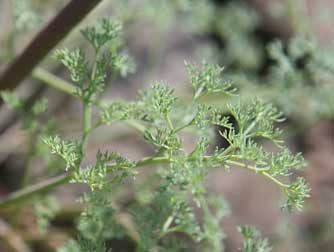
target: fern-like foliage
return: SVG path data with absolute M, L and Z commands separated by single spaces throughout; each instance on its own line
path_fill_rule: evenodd
M 51 152 L 65 161 L 64 169 L 72 183 L 86 184 L 89 189 L 79 200 L 85 207 L 78 222 L 79 238 L 68 243 L 60 251 L 87 251 L 106 252 L 109 239 L 131 236 L 137 245 L 137 251 L 193 251 L 196 245 L 203 251 L 222 251 L 224 234 L 220 228 L 220 221 L 227 213 L 226 203 L 220 198 L 211 198 L 207 196 L 206 185 L 207 176 L 212 169 L 244 169 L 266 179 L 279 188 L 285 198 L 283 209 L 301 211 L 310 190 L 304 178 L 292 175 L 307 165 L 300 153 L 294 154 L 287 149 L 282 138 L 282 131 L 276 126 L 284 120 L 283 115 L 274 105 L 255 97 L 246 101 L 237 95 L 237 91 L 245 89 L 245 83 L 262 81 L 247 71 L 258 70 L 262 60 L 262 54 L 251 34 L 255 30 L 258 20 L 254 12 L 239 4 L 229 3 L 223 8 L 214 9 L 207 0 L 197 1 L 182 0 L 169 2 L 161 1 L 150 2 L 145 11 L 154 13 L 154 18 L 173 19 L 173 12 L 177 10 L 196 26 L 207 31 L 212 24 L 219 35 L 223 37 L 226 49 L 223 53 L 225 64 L 234 66 L 237 71 L 225 73 L 220 65 L 203 62 L 200 66 L 186 62 L 185 66 L 192 89 L 191 101 L 185 103 L 166 82 L 155 83 L 150 89 L 139 92 L 135 101 L 101 101 L 101 97 L 115 74 L 124 76 L 135 71 L 135 64 L 123 47 L 122 23 L 112 19 L 104 19 L 96 25 L 82 29 L 81 34 L 94 52 L 92 61 L 83 49 L 57 49 L 54 56 L 68 69 L 70 77 L 76 88 L 75 96 L 81 100 L 83 107 L 83 121 L 82 138 L 78 140 L 63 140 L 57 135 L 44 136 L 43 140 L 50 148 Z M 314 41 L 299 37 L 291 40 L 287 46 L 276 40 L 268 46 L 268 55 L 274 63 L 266 80 L 269 88 L 282 94 L 274 97 L 274 102 L 287 113 L 299 111 L 292 98 L 299 97 L 300 88 L 304 87 L 302 95 L 317 94 L 308 104 L 315 113 L 333 114 L 329 85 L 334 64 L 330 54 L 317 49 Z M 112 126 L 116 122 L 137 127 L 142 134 L 142 139 L 154 147 L 154 155 L 137 160 L 130 160 L 114 152 L 98 150 L 95 163 L 86 167 L 82 165 L 88 138 L 92 131 L 105 124 Z M 125 187 L 128 178 L 135 178 L 141 166 L 150 165 L 156 168 L 154 174 L 145 182 L 151 185 L 145 199 L 131 202 L 122 209 L 115 202 L 115 191 Z M 34 129 L 38 126 L 37 118 L 46 110 L 46 101 L 42 100 L 34 104 L 28 114 L 25 108 L 25 102 L 12 94 L 5 92 L 1 96 L 10 107 L 25 114 L 26 127 Z M 245 239 L 241 252 L 271 252 L 268 240 L 260 238 L 260 233 L 252 227 L 243 226 L 238 229 Z M 53 217 L 58 207 L 48 197 L 34 206 L 42 229 L 47 226 L 47 220 Z M 228 142 L 228 147 L 221 149 L 214 146 L 214 131 L 217 125 L 224 127 L 219 136 Z M 225 98 L 233 97 L 229 105 L 210 106 L 206 101 L 214 95 Z M 182 134 L 195 134 L 197 140 L 190 151 L 185 146 Z M 99 118 L 92 123 L 91 106 L 96 106 L 100 113 Z M 120 213 L 129 216 L 129 224 L 120 223 Z M 15 15 L 19 24 L 31 17 Z M 218 13 L 224 17 L 220 22 L 211 18 Z M 203 215 L 201 222 L 196 218 L 195 211 L 201 211 Z M 156 8 L 161 9 L 166 10 L 156 18 Z M 269 150 L 264 142 L 271 142 L 273 147 Z M 245 76 L 237 70 L 245 70 Z M 229 74 L 227 79 L 221 74 Z M 301 61 L 305 66 L 299 68 Z M 231 123 L 232 116 L 236 123 Z
M 62 158 L 66 163 L 66 167 L 65 170 L 68 170 L 69 168 L 73 168 L 77 167 L 78 163 L 82 156 L 80 152 L 79 144 L 75 141 L 66 140 L 62 140 L 57 136 L 49 136 L 44 139 L 44 142 L 49 146 L 50 146 L 52 154 L 56 154 Z
M 241 226 L 237 228 L 244 238 L 244 241 L 241 250 L 243 252 L 268 252 L 272 251 L 272 247 L 269 244 L 268 239 L 264 239 L 260 238 L 261 234 L 256 228 L 249 226 Z
M 309 190 L 303 178 L 299 177 L 294 181 L 281 180 L 281 177 L 288 177 L 296 170 L 306 166 L 301 154 L 293 154 L 285 147 L 281 137 L 281 131 L 275 125 L 283 120 L 282 113 L 271 104 L 254 99 L 252 103 L 243 104 L 242 100 L 225 108 L 214 108 L 201 102 L 199 98 L 214 94 L 235 95 L 236 91 L 232 83 L 223 81 L 220 74 L 223 68 L 205 63 L 201 69 L 192 64 L 185 63 L 193 89 L 192 103 L 179 106 L 174 90 L 165 83 L 159 83 L 152 85 L 151 89 L 140 93 L 135 101 L 130 102 L 120 101 L 101 105 L 101 115 L 96 125 L 106 124 L 111 125 L 115 122 L 135 121 L 144 127 L 143 139 L 155 147 L 156 151 L 155 155 L 136 161 L 128 160 L 116 153 L 98 152 L 95 165 L 80 169 L 80 151 L 76 150 L 75 145 L 54 137 L 47 141 L 53 152 L 63 157 L 69 166 L 75 166 L 72 175 L 72 182 L 87 184 L 92 192 L 84 196 L 81 201 L 87 206 L 81 217 L 79 226 L 83 236 L 79 242 L 80 246 L 92 246 L 97 251 L 104 250 L 104 241 L 127 231 L 120 225 L 117 221 L 118 210 L 113 206 L 112 190 L 123 183 L 125 178 L 135 176 L 140 166 L 157 164 L 162 169 L 157 169 L 158 183 L 146 202 L 133 204 L 126 210 L 132 217 L 132 222 L 138 241 L 138 251 L 164 251 L 168 248 L 173 248 L 173 251 L 185 251 L 174 242 L 182 237 L 176 234 L 182 233 L 194 242 L 201 242 L 204 251 L 220 251 L 224 234 L 218 231 L 219 221 L 225 212 L 215 203 L 216 213 L 210 211 L 210 204 L 206 199 L 206 177 L 212 169 L 224 168 L 228 170 L 237 167 L 248 170 L 264 177 L 280 188 L 287 200 L 283 208 L 302 210 L 304 199 L 309 196 Z M 269 251 L 266 240 L 259 240 L 253 231 L 243 227 L 241 230 L 246 240 L 243 251 Z M 225 149 L 212 149 L 212 130 L 216 124 L 226 127 L 220 134 L 230 145 Z M 188 130 L 198 133 L 198 140 L 192 151 L 186 151 L 180 133 Z M 205 217 L 201 226 L 196 219 L 193 208 L 201 208 Z M 263 140 L 270 141 L 277 147 L 277 152 L 268 151 L 262 144 Z M 236 119 L 237 125 L 231 124 L 226 112 Z M 187 248 L 190 252 L 192 246 L 190 242 Z
M 106 73 L 108 69 L 111 69 L 113 73 L 124 76 L 135 71 L 135 65 L 132 59 L 122 49 L 122 39 L 121 37 L 122 25 L 119 21 L 105 18 L 101 20 L 101 22 L 94 26 L 90 26 L 82 30 L 81 33 L 83 37 L 90 45 L 94 50 L 95 56 L 93 62 L 89 62 L 84 52 L 80 49 L 72 51 L 66 48 L 55 50 L 54 57 L 62 62 L 65 67 L 69 70 L 71 79 L 77 86 L 76 95 L 86 104 L 93 102 L 93 99 L 103 93 L 107 85 L 106 83 L 107 77 Z
M 106 89 L 107 75 L 107 68 L 112 67 L 111 71 L 127 73 L 132 66 L 123 68 L 119 64 L 128 62 L 121 54 L 121 26 L 118 21 L 103 19 L 101 23 L 83 30 L 82 35 L 94 50 L 94 59 L 91 63 L 84 51 L 79 49 L 72 51 L 65 49 L 57 50 L 55 54 L 57 59 L 61 61 L 69 71 L 71 79 L 76 85 L 76 97 L 81 100 L 83 107 L 83 117 L 82 138 L 77 140 L 63 140 L 57 135 L 44 136 L 44 141 L 50 148 L 52 153 L 62 158 L 65 162 L 64 169 L 68 174 L 70 183 L 86 184 L 90 190 L 82 196 L 81 201 L 85 206 L 78 223 L 81 238 L 62 248 L 83 251 L 107 251 L 106 243 L 109 239 L 130 236 L 137 242 L 137 251 L 193 251 L 193 247 L 198 243 L 203 251 L 221 251 L 224 234 L 219 228 L 219 222 L 226 213 L 223 201 L 218 199 L 210 200 L 206 190 L 207 175 L 214 169 L 244 169 L 263 177 L 279 188 L 286 199 L 283 208 L 291 211 L 295 209 L 302 210 L 305 198 L 309 197 L 309 189 L 303 177 L 292 178 L 292 174 L 306 165 L 300 153 L 294 154 L 289 151 L 281 137 L 282 131 L 275 126 L 284 120 L 282 113 L 270 103 L 255 99 L 245 102 L 240 98 L 236 98 L 237 90 L 234 83 L 223 79 L 223 68 L 218 65 L 212 65 L 204 62 L 201 67 L 189 63 L 185 66 L 192 88 L 191 102 L 178 102 L 182 100 L 167 83 L 161 82 L 152 85 L 150 89 L 140 92 L 134 101 L 101 101 L 100 97 Z M 136 160 L 130 160 L 117 153 L 98 150 L 94 164 L 83 167 L 82 162 L 91 132 L 104 124 L 112 125 L 116 122 L 136 126 L 142 134 L 143 140 L 154 147 L 155 153 L 151 156 Z M 136 177 L 140 167 L 148 165 L 155 166 L 155 180 L 145 201 L 132 202 L 121 210 L 115 203 L 114 193 L 118 187 L 124 187 L 126 179 Z M 269 252 L 270 248 L 265 240 L 259 239 L 256 231 L 247 227 L 239 228 L 246 240 L 242 250 L 246 252 L 257 251 Z M 212 107 L 202 101 L 213 95 L 233 96 L 234 102 L 227 106 Z M 230 144 L 224 150 L 214 146 L 213 132 L 217 125 L 225 127 L 219 134 Z M 2 95 L 9 105 L 16 109 L 23 108 L 22 101 L 6 93 Z M 278 46 L 271 53 L 289 73 L 290 64 L 287 63 Z M 190 150 L 186 148 L 182 135 L 193 133 L 197 140 Z M 32 115 L 41 113 L 45 105 L 43 102 L 33 107 Z M 92 106 L 96 106 L 100 113 L 99 118 L 93 121 L 91 113 Z M 53 215 L 39 207 L 42 222 Z M 130 216 L 129 224 L 122 223 L 118 217 L 121 213 Z M 267 149 L 263 141 L 270 142 L 276 147 L 275 151 Z M 196 218 L 195 210 L 203 212 L 202 223 Z M 296 57 L 300 54 L 297 49 L 293 47 L 292 52 Z M 231 124 L 231 116 L 235 119 L 236 124 Z

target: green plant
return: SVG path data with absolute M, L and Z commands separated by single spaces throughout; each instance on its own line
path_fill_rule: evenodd
M 290 1 L 284 1 L 280 4 L 283 11 L 292 21 L 292 26 L 296 29 L 295 33 L 285 34 L 283 41 L 276 39 L 280 31 L 273 30 L 271 35 L 264 26 L 262 18 L 252 6 L 244 3 L 244 1 L 230 1 L 216 5 L 214 1 L 202 0 L 195 1 L 183 0 L 175 1 L 157 1 L 153 4 L 149 1 L 142 1 L 142 11 L 138 12 L 138 1 L 128 1 L 125 8 L 121 8 L 124 3 L 118 3 L 119 16 L 129 23 L 143 15 L 151 21 L 164 37 L 163 31 L 174 26 L 178 22 L 184 23 L 187 28 L 186 34 L 198 34 L 209 37 L 213 34 L 218 41 L 218 45 L 211 40 L 204 49 L 202 40 L 197 47 L 200 58 L 207 58 L 210 63 L 218 63 L 226 67 L 225 75 L 226 79 L 233 80 L 244 100 L 259 97 L 263 100 L 272 102 L 289 118 L 296 122 L 293 128 L 302 128 L 323 119 L 334 119 L 334 109 L 330 94 L 334 91 L 331 83 L 333 79 L 332 73 L 333 69 L 333 49 L 319 46 L 311 31 L 310 27 L 305 27 L 307 17 L 296 11 L 298 4 Z M 208 97 L 205 101 L 211 105 L 225 106 L 230 101 L 217 95 Z M 159 56 L 151 61 L 159 62 Z M 159 18 L 154 14 L 160 12 Z M 259 35 L 259 30 L 265 34 Z
M 0 207 L 21 203 L 41 193 L 68 182 L 86 184 L 90 190 L 82 196 L 81 201 L 84 206 L 78 224 L 80 235 L 78 239 L 64 246 L 61 250 L 70 251 L 92 251 L 101 252 L 107 250 L 107 240 L 130 237 L 137 243 L 137 251 L 192 251 L 196 248 L 200 251 L 221 251 L 224 236 L 219 227 L 220 220 L 226 213 L 226 204 L 219 197 L 209 198 L 206 191 L 205 183 L 207 175 L 212 169 L 224 169 L 241 168 L 262 176 L 280 188 L 286 200 L 282 208 L 291 211 L 295 209 L 302 210 L 305 197 L 309 197 L 309 189 L 304 179 L 300 176 L 291 182 L 281 177 L 288 177 L 295 171 L 303 168 L 305 164 L 301 154 L 292 154 L 280 139 L 282 131 L 276 128 L 276 124 L 283 121 L 282 113 L 269 103 L 254 98 L 250 104 L 243 102 L 242 98 L 233 98 L 235 102 L 226 107 L 212 107 L 202 102 L 204 98 L 217 93 L 224 97 L 237 96 L 237 91 L 231 82 L 222 79 L 222 67 L 205 63 L 200 66 L 186 62 L 186 67 L 193 90 L 192 99 L 188 102 L 180 102 L 181 98 L 177 96 L 172 88 L 165 83 L 159 81 L 146 91 L 139 92 L 138 98 L 131 102 L 102 100 L 101 96 L 107 87 L 107 69 L 111 69 L 112 75 L 119 73 L 124 75 L 133 71 L 134 65 L 127 55 L 122 54 L 121 25 L 117 20 L 103 19 L 99 25 L 86 28 L 82 32 L 83 37 L 92 46 L 94 57 L 92 63 L 81 49 L 72 50 L 64 49 L 55 51 L 55 58 L 59 60 L 68 68 L 73 85 L 65 82 L 66 88 L 59 88 L 80 100 L 83 108 L 81 138 L 64 140 L 57 135 L 41 136 L 52 152 L 65 160 L 64 170 L 65 174 L 53 178 L 35 186 L 27 187 L 0 201 Z M 97 151 L 95 164 L 83 167 L 90 135 L 102 125 L 112 125 L 116 123 L 122 123 L 138 130 L 144 140 L 155 148 L 154 155 L 137 160 L 130 160 L 115 152 Z M 146 200 L 133 202 L 126 209 L 119 209 L 114 204 L 115 198 L 114 191 L 124 187 L 124 181 L 128 178 L 134 178 L 142 166 L 155 166 L 154 179 L 147 182 L 150 188 Z M 239 229 L 246 239 L 243 251 L 270 251 L 265 240 L 256 240 L 258 236 L 254 230 L 249 228 Z M 219 133 L 230 145 L 222 150 L 214 146 L 213 131 L 217 125 L 226 128 Z M 198 139 L 190 151 L 185 148 L 182 134 L 193 134 Z M 15 108 L 20 102 L 9 94 L 3 93 L 4 100 Z M 45 218 L 53 217 L 53 211 L 41 210 L 41 225 L 45 228 Z M 277 152 L 267 151 L 262 140 L 267 140 L 277 147 Z M 124 212 L 131 217 L 130 225 L 123 223 L 118 216 Z M 204 212 L 202 222 L 196 219 L 195 210 Z M 101 113 L 98 119 L 92 117 L 93 106 Z M 230 121 L 232 116 L 238 123 L 234 126 Z M 51 202 L 52 209 L 57 209 Z M 227 111 L 231 116 L 225 116 Z
M 242 252 L 268 252 L 272 251 L 272 248 L 270 247 L 267 239 L 261 239 L 260 236 L 261 234 L 256 228 L 248 226 L 241 226 L 239 227 L 238 228 L 239 232 L 243 235 L 244 239 L 244 241 L 243 245 L 241 249 Z

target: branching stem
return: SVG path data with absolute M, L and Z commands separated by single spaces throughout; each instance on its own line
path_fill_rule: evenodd
M 82 154 L 84 151 L 84 146 L 86 145 L 89 133 L 91 129 L 91 108 L 88 104 L 84 104 L 83 113 L 83 129 L 82 144 L 81 142 L 82 148 Z
M 172 122 L 168 114 L 166 114 L 166 117 L 165 115 L 167 123 L 171 130 L 174 130 L 174 127 Z
M 76 87 L 70 83 L 64 80 L 41 68 L 36 68 L 32 73 L 32 77 L 39 81 L 43 82 L 49 86 L 69 95 L 75 97 Z
M 4 198 L 0 202 L 0 208 L 4 208 L 16 204 L 20 202 L 24 202 L 30 199 L 39 193 L 46 192 L 60 185 L 67 183 L 71 180 L 71 173 L 63 175 L 46 180 L 43 182 L 28 187 L 13 193 Z M 266 177 L 277 185 L 283 189 L 289 188 L 289 185 L 283 183 L 278 180 L 262 169 L 259 169 L 252 166 L 247 165 L 243 163 L 231 160 L 226 161 L 227 164 L 253 171 L 254 171 Z M 170 163 L 173 161 L 166 157 L 148 157 L 137 161 L 135 167 L 137 168 L 149 165 Z M 119 166 L 115 165 L 112 165 L 109 167 L 109 171 L 113 170 Z
M 78 97 L 75 95 L 76 91 L 76 87 L 70 83 L 41 68 L 37 68 L 33 71 L 32 75 L 34 78 L 46 84 L 51 87 L 63 92 L 76 98 Z M 133 120 L 127 120 L 123 122 L 130 127 L 142 133 L 146 130 L 146 127 L 138 122 Z M 103 109 L 108 103 L 109 105 L 109 101 L 101 99 L 97 100 L 93 99 L 92 103 L 96 106 Z
M 257 168 L 253 166 L 249 165 L 239 162 L 231 160 L 227 160 L 226 163 L 232 165 L 249 170 L 253 171 L 262 175 L 266 177 L 277 185 L 283 189 L 289 187 L 289 185 L 283 183 L 271 175 L 267 172 L 269 170 L 266 168 Z
M 67 183 L 71 180 L 72 172 L 67 174 L 61 175 L 44 181 L 40 183 L 27 187 L 17 191 L 10 194 L 6 197 L 0 200 L 0 209 L 5 208 L 18 203 L 27 201 L 36 195 L 40 193 L 46 192 L 51 190 L 60 185 Z M 169 159 L 162 157 L 148 157 L 150 158 L 145 158 L 141 160 L 136 163 L 135 167 L 140 167 L 154 164 L 165 163 L 169 163 L 170 161 Z M 111 171 L 115 166 L 115 165 L 109 167 Z

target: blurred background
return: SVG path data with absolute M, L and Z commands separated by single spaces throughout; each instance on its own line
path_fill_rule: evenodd
M 56 47 L 83 48 L 87 46 L 81 37 L 79 30 L 86 25 L 93 23 L 104 16 L 113 16 L 123 21 L 125 50 L 133 59 L 133 66 L 126 78 L 117 77 L 105 94 L 105 98 L 130 100 L 135 98 L 138 89 L 148 87 L 157 80 L 163 80 L 175 88 L 181 96 L 189 97 L 190 87 L 183 61 L 218 63 L 225 67 L 223 77 L 234 82 L 244 99 L 258 97 L 272 102 L 283 111 L 287 119 L 281 126 L 286 133 L 284 137 L 293 152 L 302 152 L 308 163 L 308 168 L 300 173 L 311 185 L 311 196 L 303 213 L 291 214 L 284 213 L 279 209 L 280 193 L 275 187 L 260 177 L 245 171 L 235 169 L 228 173 L 219 168 L 211 173 L 207 184 L 211 193 L 224 195 L 230 207 L 230 214 L 222 221 L 221 226 L 225 233 L 225 251 L 239 251 L 241 238 L 234 226 L 242 224 L 255 225 L 270 239 L 276 251 L 297 252 L 334 252 L 334 43 L 334 0 L 209 0 L 201 1 L 179 0 L 171 1 L 157 0 L 153 1 L 145 0 L 104 0 Z M 52 215 L 50 226 L 43 233 L 39 229 L 35 214 L 40 208 L 34 204 L 21 205 L 21 214 L 13 224 L 13 217 L 10 212 L 0 209 L 0 251 L 42 251 L 57 251 L 57 247 L 75 235 L 75 221 L 81 210 L 76 200 L 85 187 L 67 185 L 56 189 L 54 195 L 58 202 L 56 214 Z M 38 138 L 28 129 L 18 115 L 2 104 L 0 110 L 0 198 L 20 188 L 25 167 L 31 166 L 31 184 L 64 171 L 60 162 L 47 156 L 48 151 Z M 18 56 L 36 35 L 70 1 L 58 0 L 0 0 L 0 74 Z M 68 137 L 76 137 L 81 129 L 81 107 L 79 102 L 68 96 L 43 84 L 37 74 L 33 73 L 16 88 L 16 92 L 32 104 L 42 97 L 48 97 L 49 103 L 47 113 L 41 117 L 41 123 L 49 122 L 47 130 Z M 86 163 L 93 159 L 99 147 L 116 151 L 131 159 L 137 159 L 151 154 L 153 150 L 133 131 L 117 126 L 112 128 L 104 127 L 93 135 Z M 48 56 L 37 66 L 65 79 L 70 78 L 59 62 Z M 143 197 L 133 194 L 137 181 L 127 181 L 128 192 L 119 193 L 119 205 L 125 204 L 133 197 Z M 215 98 L 206 102 L 213 105 L 226 105 L 228 101 Z M 223 147 L 227 144 L 217 138 L 217 145 Z

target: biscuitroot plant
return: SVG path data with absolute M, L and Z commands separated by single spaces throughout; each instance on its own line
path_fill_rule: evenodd
M 90 62 L 83 51 L 78 49 L 73 51 L 67 49 L 57 50 L 55 56 L 68 68 L 73 85 L 66 83 L 67 87 L 62 89 L 81 101 L 83 108 L 82 133 L 80 139 L 63 139 L 57 135 L 44 136 L 44 141 L 50 148 L 51 152 L 65 160 L 64 174 L 15 193 L 0 201 L 0 207 L 21 203 L 36 195 L 66 183 L 76 183 L 85 184 L 91 189 L 80 198 L 84 208 L 78 223 L 80 233 L 79 238 L 70 242 L 62 247 L 60 251 L 108 251 L 107 242 L 114 238 L 131 237 L 136 243 L 136 251 L 223 251 L 223 235 L 220 226 L 220 220 L 226 213 L 226 203 L 219 197 L 210 197 L 206 190 L 206 179 L 209 172 L 214 169 L 243 169 L 261 176 L 279 188 L 286 200 L 281 208 L 289 210 L 302 210 L 305 197 L 309 197 L 309 189 L 302 176 L 290 181 L 290 176 L 295 171 L 303 168 L 305 163 L 301 154 L 294 155 L 289 151 L 280 138 L 282 131 L 274 126 L 283 120 L 282 114 L 270 104 L 256 99 L 250 104 L 244 105 L 232 83 L 221 78 L 222 68 L 217 65 L 211 65 L 204 62 L 201 66 L 190 63 L 185 64 L 192 87 L 192 99 L 187 102 L 182 101 L 170 86 L 162 82 L 157 82 L 148 90 L 139 92 L 138 98 L 133 101 L 115 101 L 103 100 L 101 96 L 106 88 L 107 69 L 111 67 L 111 72 L 125 74 L 133 71 L 133 64 L 129 58 L 121 53 L 119 34 L 122 25 L 116 21 L 104 19 L 99 27 L 88 27 L 81 32 L 94 50 L 94 60 Z M 89 145 L 88 140 L 92 133 L 102 125 L 112 126 L 116 123 L 122 123 L 137 130 L 141 134 L 143 139 L 155 148 L 154 155 L 137 160 L 130 160 L 116 152 L 108 151 L 97 151 L 95 163 L 83 168 L 83 162 Z M 125 186 L 126 178 L 135 178 L 143 166 L 151 166 L 156 168 L 149 177 L 148 183 L 151 189 L 146 192 L 146 200 L 137 200 L 122 208 L 116 206 L 114 192 Z M 271 251 L 267 240 L 262 240 L 255 229 L 246 226 L 238 228 L 246 240 L 241 251 Z M 238 102 L 222 108 L 209 106 L 201 102 L 205 96 L 214 94 L 233 96 Z M 228 141 L 228 147 L 221 149 L 215 147 L 214 131 L 218 125 L 223 129 L 218 136 Z M 191 151 L 185 148 L 183 135 L 192 134 L 197 140 Z M 263 141 L 270 142 L 278 148 L 275 152 L 266 150 Z M 96 107 L 101 114 L 98 118 L 92 116 L 92 107 Z M 195 211 L 202 212 L 201 220 L 196 219 Z M 125 223 L 120 216 L 125 213 L 129 218 Z M 235 119 L 236 123 L 231 124 L 231 117 Z

